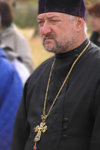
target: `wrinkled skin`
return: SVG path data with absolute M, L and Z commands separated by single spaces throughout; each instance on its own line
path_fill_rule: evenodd
M 92 14 L 91 18 L 91 22 L 93 30 L 93 31 L 98 32 L 100 33 L 100 17 L 98 17 L 93 14 Z
M 84 22 L 82 18 L 80 18 L 80 22 L 78 17 L 74 17 L 63 13 L 57 13 L 51 12 L 53 13 L 46 13 L 38 15 L 38 22 L 40 30 L 41 38 L 42 39 L 42 43 L 45 49 L 50 52 L 58 53 L 62 53 L 70 50 L 74 48 L 80 44 L 78 41 L 79 36 L 81 31 L 83 27 Z M 81 42 L 83 42 L 82 40 Z M 83 36 L 84 38 L 84 35 Z

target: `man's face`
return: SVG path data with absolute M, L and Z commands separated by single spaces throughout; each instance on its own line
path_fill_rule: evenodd
M 100 32 L 100 18 L 98 17 L 97 17 L 93 14 L 91 19 L 91 23 L 92 25 L 93 31 L 98 32 Z
M 75 33 L 76 33 L 74 27 L 75 22 L 74 21 L 74 17 L 70 16 L 66 14 L 60 13 L 46 13 L 38 15 L 38 20 L 40 31 L 41 36 L 42 40 L 42 43 L 46 50 L 50 52 L 58 53 L 62 53 L 66 51 L 66 50 L 70 50 L 71 47 L 74 43 L 76 38 Z
M 0 31 L 2 28 L 0 23 L 0 25 Z

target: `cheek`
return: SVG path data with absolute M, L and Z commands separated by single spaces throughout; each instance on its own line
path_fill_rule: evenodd
M 93 29 L 97 28 L 97 24 L 96 21 L 92 20 L 91 22 Z
M 100 28 L 99 26 L 100 26 L 98 23 L 99 22 L 93 22 L 92 25 L 94 29 L 96 29 Z
M 75 29 L 74 26 L 70 26 L 72 25 L 69 26 L 66 28 L 65 29 L 63 32 L 63 33 L 66 37 L 70 37 L 74 34 L 75 34 L 76 27 Z
M 100 26 L 100 20 L 96 19 L 94 20 L 92 19 L 91 21 L 92 25 L 96 27 Z
M 99 29 L 100 29 L 100 18 L 99 21 L 98 19 L 96 24 Z
M 43 36 L 43 32 L 42 32 L 41 28 L 39 28 L 40 36 L 42 37 Z

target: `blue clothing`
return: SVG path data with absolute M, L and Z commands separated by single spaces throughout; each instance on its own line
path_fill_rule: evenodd
M 17 72 L 14 67 L 8 60 L 6 54 L 0 48 L 0 150 L 10 150 L 12 138 L 14 124 L 17 111 L 20 104 L 21 99 L 22 95 L 23 88 L 22 83 L 19 77 Z

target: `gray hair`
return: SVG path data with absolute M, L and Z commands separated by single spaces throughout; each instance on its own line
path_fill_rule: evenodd
M 72 21 L 77 17 L 75 16 L 69 15 L 70 22 L 71 21 Z M 84 22 L 84 30 L 86 34 L 87 32 L 87 26 L 85 20 Z

